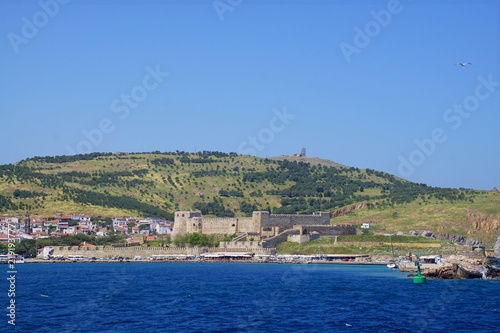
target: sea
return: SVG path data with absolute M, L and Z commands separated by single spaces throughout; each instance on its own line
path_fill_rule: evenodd
M 165 262 L 161 263 L 83 263 L 19 264 L 15 266 L 15 273 L 9 273 L 7 265 L 0 266 L 2 272 L 0 300 L 3 311 L 0 327 L 1 332 L 422 332 L 500 332 L 500 280 L 429 280 L 424 284 L 414 284 L 407 274 L 381 266 L 306 264 L 277 264 Z

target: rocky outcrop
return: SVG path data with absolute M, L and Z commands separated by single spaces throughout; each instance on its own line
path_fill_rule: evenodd
M 454 273 L 453 268 L 452 266 L 446 266 L 436 269 L 431 269 L 427 271 L 424 271 L 422 275 L 428 277 L 428 278 L 443 279 L 454 279 L 456 278 L 456 274 Z M 417 276 L 412 274 L 411 276 Z
M 455 263 L 451 266 L 444 266 L 439 268 L 423 270 L 422 275 L 429 278 L 442 279 L 500 279 L 500 270 L 494 267 L 487 264 L 474 264 L 466 262 L 461 262 L 459 263 Z M 416 274 L 409 274 L 410 277 L 416 276 Z
M 495 255 L 497 258 L 500 257 L 500 234 L 497 238 L 496 242 L 494 246 L 494 251 Z
M 475 265 L 467 263 L 464 263 L 460 264 L 454 264 L 453 269 L 458 278 L 469 279 L 477 279 L 486 278 L 487 269 L 485 266 L 481 265 Z
M 451 233 L 445 233 L 437 236 L 437 239 L 441 240 L 448 241 L 455 243 L 461 244 L 465 244 L 466 241 L 464 237 L 460 235 L 458 235 Z
M 495 279 L 500 279 L 500 269 L 498 269 L 494 267 L 486 265 L 485 266 L 488 270 L 486 274 L 487 279 L 488 278 Z
M 473 229 L 476 230 L 491 231 L 500 230 L 500 214 L 485 214 L 474 212 L 476 211 L 469 210 L 466 214 L 467 218 L 472 224 Z
M 409 235 L 415 236 L 419 236 L 452 242 L 457 243 L 463 245 L 467 245 L 475 247 L 482 246 L 482 240 L 476 240 L 472 238 L 465 239 L 462 235 L 456 235 L 452 233 L 447 233 L 441 234 L 437 236 L 432 232 L 428 230 L 421 231 L 417 230 L 410 230 Z
M 420 235 L 423 237 L 431 238 L 436 239 L 436 237 L 433 232 L 432 232 L 428 230 L 424 230 Z
M 419 236 L 436 239 L 436 237 L 432 231 L 426 230 L 422 231 L 416 230 L 411 230 L 410 232 L 409 230 L 409 235 L 414 236 Z
M 480 240 L 475 240 L 471 238 L 468 238 L 466 241 L 466 245 L 477 247 L 475 246 L 482 246 L 482 241 Z
M 330 217 L 333 218 L 341 216 L 353 211 L 357 209 L 367 208 L 369 203 L 360 203 L 358 204 L 346 207 L 330 212 Z

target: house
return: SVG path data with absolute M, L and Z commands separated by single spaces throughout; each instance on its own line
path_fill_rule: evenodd
M 70 215 L 63 215 L 60 219 L 60 221 L 67 222 L 73 221 L 72 220 L 72 216 Z
M 14 242 L 20 242 L 21 238 L 17 235 L 0 235 L 0 243 L 5 244 L 6 244 Z
M 57 230 L 62 230 L 68 228 L 68 222 L 67 220 L 65 221 L 61 219 L 61 221 L 60 219 L 57 225 Z
M 157 223 L 157 224 L 161 222 L 162 221 L 158 218 L 147 218 L 145 223 L 147 224 L 156 223 Z
M 78 245 L 81 247 L 95 247 L 97 246 L 92 244 L 86 243 L 85 241 L 81 243 Z
M 128 227 L 126 226 L 116 226 L 118 227 L 114 227 L 115 232 L 120 233 L 127 234 L 128 232 Z
M 79 220 L 85 222 L 91 222 L 91 217 L 87 215 L 81 215 Z
M 156 230 L 158 234 L 164 234 L 171 235 L 172 231 L 172 228 L 170 224 L 159 224 Z
M 0 217 L 0 222 L 5 223 L 19 223 L 19 219 L 16 217 Z
M 34 237 L 29 234 L 21 232 L 20 231 L 19 236 L 20 240 L 27 239 L 34 239 Z
M 96 232 L 96 236 L 99 237 L 107 237 L 107 230 L 102 230 L 101 228 L 101 231 Z
M 49 237 L 46 233 L 40 232 L 34 232 L 36 233 L 31 233 L 31 237 L 32 236 L 36 239 L 45 238 L 49 238 Z
M 149 224 L 151 232 L 158 231 L 158 224 L 156 223 L 151 223 Z
M 116 230 L 116 227 L 121 226 L 127 226 L 127 220 L 125 218 L 121 217 L 113 217 L 112 222 L 113 222 L 113 226 Z
M 361 227 L 361 229 L 369 229 L 371 227 L 371 223 L 363 223 Z
M 92 229 L 93 223 L 92 225 L 92 221 L 88 220 L 81 220 L 78 222 L 79 226 L 87 228 Z
M 32 229 L 32 234 L 39 233 L 47 233 L 47 228 L 40 225 L 41 226 L 33 226 Z
M 84 234 L 90 235 L 92 234 L 92 230 L 91 228 L 83 227 L 80 226 L 79 229 L 80 227 L 80 232 Z
M 59 222 L 59 220 L 54 220 L 50 221 L 47 221 L 43 222 L 43 226 L 47 227 L 54 226 L 52 227 L 57 227 Z

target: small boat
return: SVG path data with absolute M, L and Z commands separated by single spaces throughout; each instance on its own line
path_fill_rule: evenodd
M 389 260 L 386 266 L 390 269 L 394 269 L 399 268 L 394 260 L 394 251 L 392 241 L 392 234 L 390 230 L 390 223 L 389 225 L 389 233 L 391 248 L 392 256 L 392 260 Z
M 17 255 L 14 256 L 10 255 L 0 255 L 0 263 L 5 264 L 25 264 L 24 257 Z
M 24 257 L 20 256 L 18 256 L 17 258 L 16 256 L 15 263 L 16 264 L 24 264 L 25 262 L 25 261 Z
M 395 261 L 391 260 L 387 263 L 386 267 L 387 266 L 390 269 L 396 269 L 397 267 L 397 265 Z

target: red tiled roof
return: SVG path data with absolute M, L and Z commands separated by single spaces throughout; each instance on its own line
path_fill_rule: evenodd
M 90 247 L 95 247 L 96 245 L 91 244 L 84 242 L 83 242 L 79 244 L 79 246 Z

